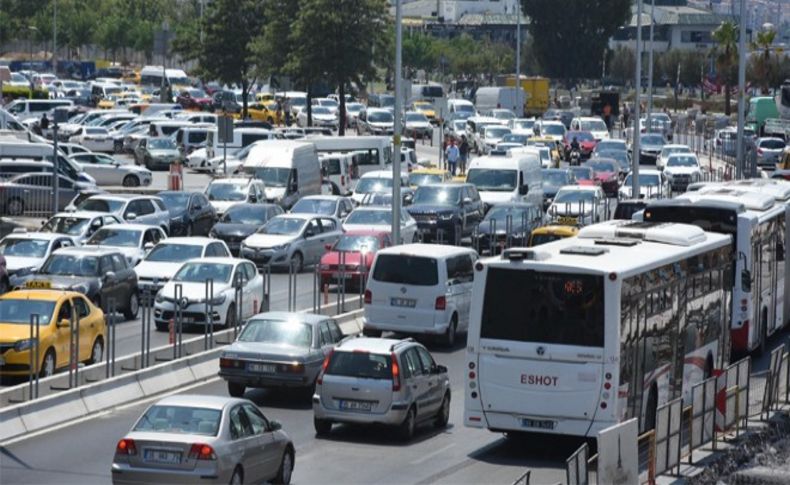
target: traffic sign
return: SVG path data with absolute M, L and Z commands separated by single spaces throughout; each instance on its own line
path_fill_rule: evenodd
M 233 117 L 223 115 L 217 118 L 218 138 L 219 143 L 228 143 L 233 141 Z

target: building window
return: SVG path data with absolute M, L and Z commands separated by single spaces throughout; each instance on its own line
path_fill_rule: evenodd
M 692 43 L 696 44 L 703 43 L 712 43 L 711 34 L 709 31 L 681 31 L 681 41 L 684 43 Z

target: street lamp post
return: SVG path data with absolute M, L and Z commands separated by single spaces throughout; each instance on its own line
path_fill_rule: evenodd
M 392 165 L 393 177 L 392 200 L 392 222 L 391 231 L 393 244 L 400 244 L 401 194 L 401 189 L 400 185 L 401 177 L 401 129 L 402 89 L 402 0 L 396 0 L 396 6 L 395 31 L 396 35 L 395 58 L 395 95 L 394 118 L 393 147 L 393 161 Z
M 653 80 L 654 58 L 654 30 L 655 18 L 654 14 L 655 4 L 655 0 L 651 0 L 650 29 L 650 45 L 649 56 L 648 79 L 648 103 L 646 117 L 646 129 L 651 131 L 652 127 L 653 95 Z
M 641 43 L 642 31 L 642 8 L 643 4 L 642 0 L 637 0 L 638 4 L 637 11 L 636 59 L 635 90 L 635 96 L 633 126 L 632 133 L 633 138 L 632 143 L 632 197 L 639 198 L 640 193 L 639 174 L 640 150 L 640 110 L 641 72 L 642 41 Z
M 29 40 L 29 62 L 28 69 L 30 77 L 29 78 L 30 99 L 34 98 L 33 97 L 34 84 L 32 75 L 30 74 L 33 70 L 33 44 L 35 32 L 39 30 L 34 26 L 27 26 L 30 33 Z
M 737 124 L 736 147 L 736 178 L 739 179 L 743 178 L 745 171 L 744 147 L 745 89 L 745 54 L 746 20 L 745 0 L 741 0 L 740 5 L 739 32 L 739 55 L 738 78 L 738 92 L 739 94 L 737 107 L 738 111 Z

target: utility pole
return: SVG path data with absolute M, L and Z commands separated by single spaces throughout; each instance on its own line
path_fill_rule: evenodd
M 392 227 L 391 231 L 393 244 L 401 244 L 400 230 L 401 208 L 401 189 L 400 185 L 401 177 L 401 137 L 402 81 L 402 0 L 396 0 L 395 32 L 396 36 L 395 63 L 395 94 L 392 172 L 393 170 L 392 209 Z
M 57 66 L 57 0 L 53 0 L 53 43 L 52 60 L 52 64 L 53 74 L 58 75 Z
M 516 92 L 518 93 L 522 86 L 520 79 L 521 70 L 520 63 L 521 32 L 521 23 L 520 4 L 517 0 L 515 9 L 516 17 L 516 40 L 515 79 L 515 87 L 517 88 Z
M 745 85 L 745 67 L 746 63 L 745 56 L 746 18 L 745 0 L 740 0 L 740 7 L 739 30 L 739 55 L 738 78 L 738 92 L 739 94 L 737 107 L 738 111 L 736 144 L 736 178 L 740 179 L 744 177 L 745 168 L 744 149 Z
M 633 125 L 632 134 L 633 138 L 632 143 L 632 197 L 639 198 L 640 192 L 639 176 L 640 148 L 640 129 L 639 127 L 640 121 L 641 67 L 642 47 L 641 39 L 642 35 L 642 12 L 643 0 L 637 0 L 637 24 L 636 53 L 635 96 Z
M 646 128 L 649 132 L 652 128 L 653 95 L 653 80 L 654 58 L 654 30 L 655 18 L 654 14 L 655 4 L 655 0 L 651 0 L 650 31 L 650 44 L 649 57 L 648 80 L 648 104 L 646 116 Z

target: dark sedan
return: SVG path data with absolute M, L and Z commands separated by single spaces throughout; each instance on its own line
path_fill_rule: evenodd
M 10 283 L 11 288 L 40 288 L 76 291 L 85 295 L 97 306 L 102 308 L 112 300 L 116 309 L 128 320 L 136 319 L 139 308 L 137 278 L 136 274 L 119 251 L 113 249 L 72 247 L 58 250 L 49 256 L 40 269 L 22 276 L 11 276 Z
M 462 236 L 473 234 L 475 226 L 482 220 L 484 212 L 484 206 L 474 185 L 470 184 L 428 184 L 420 187 L 416 190 L 412 204 L 406 209 L 416 221 L 425 241 L 434 240 L 460 246 Z
M 208 235 L 217 220 L 217 212 L 203 193 L 196 192 L 164 191 L 157 194 L 163 201 L 170 214 L 170 236 L 179 236 Z
M 243 203 L 231 206 L 222 216 L 210 231 L 209 236 L 215 238 L 223 240 L 234 255 L 238 256 L 242 241 L 254 233 L 276 215 L 283 214 L 283 209 L 277 204 L 251 204 Z
M 645 163 L 655 164 L 657 159 L 661 152 L 665 143 L 664 137 L 660 134 L 650 133 L 640 135 L 640 144 L 638 158 L 640 164 L 647 164 Z
M 536 205 L 531 203 L 514 202 L 494 205 L 488 212 L 478 228 L 473 244 L 479 254 L 488 253 L 494 255 L 499 253 L 504 247 L 522 247 L 526 246 L 532 230 L 540 226 L 543 221 L 543 210 Z
M 593 172 L 594 181 L 600 185 L 608 197 L 617 197 L 620 179 L 619 174 L 620 167 L 617 161 L 613 159 L 603 158 L 592 158 L 583 165 L 592 168 Z
M 543 187 L 544 205 L 543 210 L 546 211 L 551 204 L 556 194 L 560 188 L 566 185 L 573 185 L 576 179 L 572 171 L 568 169 L 552 168 L 541 170 Z

